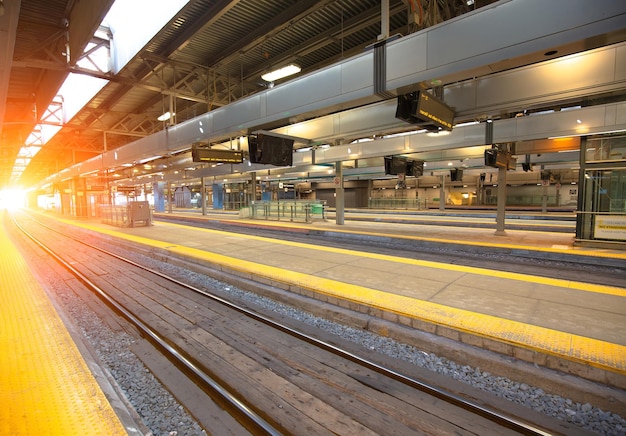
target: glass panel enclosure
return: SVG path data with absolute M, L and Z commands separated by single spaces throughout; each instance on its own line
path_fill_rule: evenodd
M 626 168 L 586 170 L 584 180 L 584 199 L 580 238 L 590 240 L 603 240 L 626 241 Z
M 608 162 L 616 162 L 626 160 L 626 136 L 616 136 L 614 137 L 608 137 L 589 139 L 587 140 L 585 150 L 585 159 L 586 163 Z

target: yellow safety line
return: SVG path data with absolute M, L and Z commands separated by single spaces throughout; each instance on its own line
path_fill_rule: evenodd
M 373 259 L 437 269 L 454 271 L 520 281 L 530 283 L 534 283 L 603 294 L 626 297 L 626 289 L 610 286 L 579 282 L 568 280 L 551 278 L 467 266 L 446 264 L 446 263 L 404 258 L 400 257 L 338 248 L 321 246 L 258 236 L 238 234 L 238 237 L 296 247 Z M 105 229 L 87 224 L 56 217 L 54 218 L 71 225 L 81 226 L 95 231 L 110 232 Z M 233 235 L 231 233 L 224 231 L 194 227 L 192 230 L 221 235 Z M 159 225 L 188 229 L 189 226 L 159 221 Z M 111 231 L 115 236 L 126 235 L 125 233 Z M 167 242 L 166 246 L 172 245 Z
M 502 243 L 498 243 L 482 241 L 479 243 L 473 241 L 455 240 L 455 244 L 470 246 L 483 246 L 495 248 L 503 248 L 530 251 L 536 251 L 552 253 L 586 256 L 590 256 L 604 258 L 616 258 L 626 260 L 626 253 L 604 252 L 595 249 L 591 252 L 580 249 L 567 249 L 567 250 L 548 247 L 544 247 L 525 245 Z M 418 236 L 394 234 L 392 238 L 449 244 L 452 242 L 448 239 Z M 341 233 L 381 237 L 390 238 L 389 234 L 361 230 L 357 231 L 342 229 L 331 229 L 333 230 L 314 228 L 317 230 Z M 293 223 L 285 224 L 276 221 L 273 226 L 293 227 L 303 229 L 311 230 L 312 227 L 301 226 Z M 224 222 L 259 224 L 260 221 L 223 219 Z M 532 233 L 552 233 L 550 232 L 536 231 Z M 514 233 L 516 230 L 507 230 Z
M 422 222 L 437 223 L 437 222 L 454 223 L 487 224 L 496 224 L 496 218 L 464 217 L 468 219 L 458 219 L 462 217 L 451 217 L 420 215 L 409 216 L 405 215 L 393 215 L 360 214 L 356 214 L 347 220 L 358 222 L 365 221 L 358 218 L 366 218 L 383 223 L 391 221 L 392 223 L 401 220 L 404 222 L 418 225 Z M 538 226 L 545 227 L 552 227 L 563 228 L 564 224 L 545 222 L 537 223 L 538 219 L 522 219 L 512 225 L 523 227 L 534 227 Z M 570 226 L 573 230 L 576 224 L 571 222 Z
M 95 379 L 52 304 L 35 278 L 30 272 L 27 264 L 4 233 L 4 228 L 0 228 L 0 245 L 3 255 L 3 262 L 0 268 L 2 279 L 0 287 L 0 369 L 0 433 L 16 435 L 127 435 L 126 431 Z
M 175 245 L 169 242 L 159 241 L 75 222 L 65 222 L 149 246 L 166 250 L 174 254 L 189 256 L 257 277 L 261 277 L 277 282 L 293 285 L 327 295 L 376 307 L 409 317 L 512 344 L 602 368 L 626 374 L 626 346 L 607 342 L 488 315 L 477 313 L 364 287 L 240 259 L 190 247 Z M 564 280 L 547 279 L 545 284 L 564 283 L 572 283 Z M 193 230 L 225 234 L 229 233 L 216 230 L 194 228 Z M 285 241 L 278 241 L 289 245 L 308 247 L 310 245 Z M 271 240 L 269 238 L 245 235 L 240 236 L 257 240 Z M 349 250 L 326 248 L 326 251 L 353 253 Z M 374 257 L 397 259 L 390 256 L 372 255 Z M 177 224 L 165 223 L 170 226 L 187 227 Z M 477 269 L 467 267 L 469 273 Z M 445 268 L 458 270 L 457 266 Z M 311 246 L 317 249 L 326 247 Z M 623 296 L 625 290 L 619 290 Z M 512 276 L 525 277 L 518 274 Z M 485 275 L 487 270 L 481 270 Z
M 609 286 L 585 283 L 568 280 L 543 277 L 467 266 L 446 264 L 446 263 L 404 258 L 400 257 L 338 248 L 328 247 L 251 235 L 237 235 L 245 238 L 260 241 L 270 241 L 277 244 L 347 255 L 406 264 L 410 265 L 475 274 L 540 284 L 618 296 L 626 297 L 626 289 Z M 202 231 L 216 234 L 231 235 L 233 234 L 218 230 L 198 228 L 193 227 L 194 231 Z M 189 228 L 189 226 L 159 221 L 159 225 L 163 225 L 182 228 Z

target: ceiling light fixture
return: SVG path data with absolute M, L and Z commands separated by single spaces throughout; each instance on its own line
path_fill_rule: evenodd
M 158 117 L 157 118 L 158 121 L 166 121 L 170 119 L 172 115 L 169 111 L 168 111 Z
M 280 79 L 287 77 L 291 75 L 299 73 L 302 69 L 300 67 L 294 64 L 291 64 L 284 67 L 262 74 L 261 77 L 264 80 L 268 82 L 273 82 Z

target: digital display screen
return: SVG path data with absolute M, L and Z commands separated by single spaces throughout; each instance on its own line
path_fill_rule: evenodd
M 384 158 L 385 168 L 385 174 L 394 175 L 402 174 L 406 174 L 407 168 L 407 159 L 393 156 Z
M 423 90 L 397 96 L 396 118 L 400 119 L 407 122 L 423 126 L 427 129 L 435 131 L 441 129 L 448 130 L 452 130 L 455 115 L 454 110 L 443 102 L 427 92 Z
M 248 137 L 250 160 L 253 163 L 268 164 L 278 166 L 293 166 L 293 148 L 294 140 L 270 135 L 259 134 Z
M 454 111 L 448 106 L 441 101 L 424 91 L 419 92 L 417 108 L 416 112 L 414 116 L 425 121 L 429 121 L 445 130 L 452 130 L 454 118 Z
M 192 148 L 192 162 L 199 162 L 222 163 L 243 163 L 243 152 L 234 150 L 226 150 L 202 148 Z

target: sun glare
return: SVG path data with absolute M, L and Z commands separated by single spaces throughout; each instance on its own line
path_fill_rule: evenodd
M 4 209 L 13 210 L 21 208 L 26 206 L 26 195 L 25 191 L 18 189 L 7 189 L 0 191 L 0 208 Z

